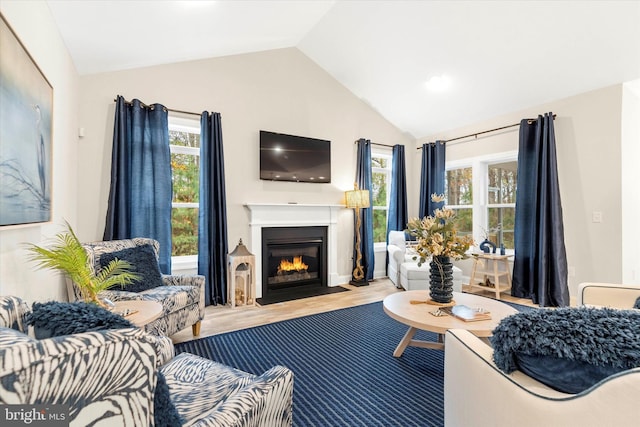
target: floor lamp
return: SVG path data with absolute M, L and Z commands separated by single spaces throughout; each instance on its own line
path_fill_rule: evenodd
M 345 192 L 346 207 L 349 208 L 355 209 L 356 222 L 355 223 L 355 234 L 356 238 L 355 242 L 356 258 L 356 265 L 353 271 L 353 279 L 349 283 L 355 286 L 364 286 L 369 284 L 365 277 L 364 270 L 361 264 L 362 257 L 361 248 L 361 241 L 360 230 L 361 224 L 360 209 L 370 207 L 369 190 L 359 190 L 356 182 L 354 186 L 354 190 Z

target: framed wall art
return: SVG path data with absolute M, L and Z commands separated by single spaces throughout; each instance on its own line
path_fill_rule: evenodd
M 51 218 L 52 170 L 52 124 L 53 88 L 1 14 L 0 17 L 0 96 L 0 226 L 49 222 Z

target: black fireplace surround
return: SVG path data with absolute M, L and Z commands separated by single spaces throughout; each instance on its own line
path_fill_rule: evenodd
M 268 227 L 262 228 L 262 297 L 257 300 L 262 305 L 296 299 L 333 292 L 328 286 L 327 271 L 327 226 L 304 226 L 302 227 Z

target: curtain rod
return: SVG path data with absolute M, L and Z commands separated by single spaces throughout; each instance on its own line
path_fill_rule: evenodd
M 513 124 L 500 127 L 484 131 L 474 133 L 463 136 L 458 137 L 442 141 L 442 142 L 446 143 L 474 136 L 476 139 L 480 135 L 488 133 L 506 129 L 518 126 L 520 126 L 520 122 L 515 124 Z M 534 123 L 538 119 L 527 119 L 527 123 L 530 124 Z M 553 119 L 555 120 L 557 114 L 553 114 Z M 423 147 L 417 147 L 418 151 Z M 464 141 L 467 142 L 469 141 Z
M 162 107 L 167 111 L 197 116 L 199 117 L 202 115 L 197 113 L 186 111 L 174 109 L 169 108 L 165 106 Z M 147 108 L 154 109 L 154 107 L 150 105 L 148 105 L 140 101 L 141 105 Z M 130 101 L 124 100 L 124 103 L 128 105 L 133 105 L 132 101 Z M 115 101 L 113 102 L 117 102 L 117 98 L 113 100 Z
M 374 145 L 385 147 L 392 148 L 395 146 L 388 145 L 386 144 L 376 143 L 369 141 L 369 144 Z M 358 140 L 354 141 L 354 144 L 357 144 L 358 142 Z

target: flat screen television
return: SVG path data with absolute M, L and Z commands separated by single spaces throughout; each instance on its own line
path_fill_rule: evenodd
M 331 183 L 331 158 L 330 141 L 318 139 L 271 132 L 260 130 L 260 180 L 318 183 Z

